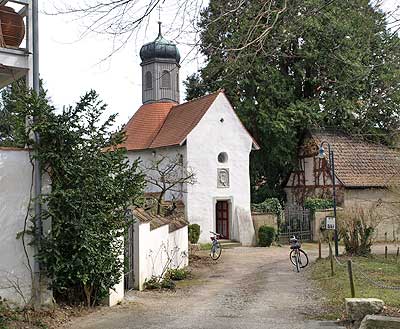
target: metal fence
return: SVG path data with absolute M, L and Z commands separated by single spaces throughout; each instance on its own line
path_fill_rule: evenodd
M 311 223 L 312 219 L 312 214 L 310 210 L 297 207 L 287 207 L 285 209 L 284 216 L 279 226 L 279 238 L 281 242 L 288 242 L 289 238 L 294 235 L 295 236 L 302 241 L 312 241 L 312 227 Z

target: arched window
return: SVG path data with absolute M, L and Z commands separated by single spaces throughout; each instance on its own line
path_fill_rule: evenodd
M 152 87 L 152 73 L 149 71 L 147 71 L 145 75 L 145 89 L 151 89 Z
M 161 82 L 161 88 L 171 89 L 171 81 L 170 72 L 166 70 L 165 69 L 162 73 Z

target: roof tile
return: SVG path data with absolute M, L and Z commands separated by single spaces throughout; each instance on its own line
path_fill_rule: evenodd
M 312 131 L 311 135 L 318 147 L 322 141 L 326 141 L 330 144 L 331 148 L 334 153 L 336 175 L 343 185 L 349 187 L 383 187 L 400 183 L 400 153 L 397 149 L 392 149 L 384 145 L 367 142 L 359 138 L 336 132 L 320 132 Z
M 218 92 L 178 105 L 175 103 L 161 103 L 161 102 L 145 104 L 141 106 L 128 122 L 124 129 L 126 133 L 126 140 L 121 146 L 129 150 L 138 150 L 156 148 L 175 145 L 179 145 L 187 136 L 198 123 L 219 94 Z
M 152 142 L 159 132 L 168 114 L 175 103 L 158 103 L 143 104 L 132 117 L 126 125 L 124 129 L 126 133 L 126 140 L 121 146 L 126 148 L 128 150 L 138 150 L 150 148 Z

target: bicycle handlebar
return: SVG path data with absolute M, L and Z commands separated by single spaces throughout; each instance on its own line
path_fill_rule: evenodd
M 211 231 L 210 232 L 210 233 L 216 236 L 220 236 L 222 239 L 224 236 L 222 234 Z

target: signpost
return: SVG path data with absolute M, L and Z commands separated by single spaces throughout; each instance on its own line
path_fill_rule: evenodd
M 336 226 L 336 218 L 334 217 L 326 216 L 325 219 L 325 229 L 330 230 L 335 230 Z

